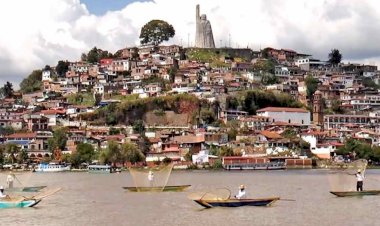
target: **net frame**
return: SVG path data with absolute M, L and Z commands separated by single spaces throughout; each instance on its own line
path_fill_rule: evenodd
M 171 163 L 171 164 L 155 166 L 156 167 L 145 167 L 143 168 L 129 167 L 129 171 L 132 177 L 133 182 L 138 192 L 147 191 L 155 191 L 162 192 L 167 185 L 173 168 L 174 164 Z

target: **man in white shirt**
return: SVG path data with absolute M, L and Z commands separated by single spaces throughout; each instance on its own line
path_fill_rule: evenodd
M 236 197 L 234 198 L 241 199 L 242 199 L 246 198 L 245 186 L 244 185 L 240 185 L 238 194 L 234 196 Z
M 150 187 L 153 187 L 154 180 L 154 176 L 153 171 L 149 171 L 148 178 L 149 183 Z
M 0 186 L 0 199 L 4 199 L 9 197 L 9 196 L 4 194 L 4 187 L 2 186 Z
M 8 185 L 8 188 L 13 188 L 13 184 L 15 177 L 15 175 L 11 172 L 10 172 L 7 177 L 6 181 Z
M 357 191 L 363 191 L 363 185 L 364 175 L 361 174 L 361 170 L 358 170 L 357 174 L 355 175 L 357 180 Z

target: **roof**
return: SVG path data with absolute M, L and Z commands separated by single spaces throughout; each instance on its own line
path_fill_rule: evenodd
M 67 112 L 64 110 L 51 109 L 47 110 L 41 110 L 41 113 L 47 115 L 60 114 L 64 114 Z
M 184 136 L 178 136 L 174 137 L 174 139 L 173 140 L 179 143 L 200 143 L 205 142 L 205 137 L 202 135 L 203 136 L 186 135 Z
M 278 107 L 268 107 L 261 109 L 257 110 L 257 112 L 293 112 L 304 113 L 308 113 L 310 112 L 302 108 L 294 108 Z
M 261 131 L 260 134 L 268 138 L 273 139 L 281 139 L 282 137 L 282 136 L 274 132 L 269 131 L 265 130 L 263 131 Z
M 13 133 L 15 134 L 11 134 L 5 137 L 9 138 L 7 139 L 18 138 L 34 138 L 36 137 L 36 133 Z

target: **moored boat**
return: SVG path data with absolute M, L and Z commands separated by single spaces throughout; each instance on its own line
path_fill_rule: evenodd
M 366 190 L 362 191 L 331 191 L 329 192 L 339 197 L 347 197 L 358 196 L 375 195 L 380 195 L 380 190 Z
M 59 172 L 70 171 L 71 167 L 68 165 L 64 165 L 52 163 L 47 164 L 45 163 L 40 163 L 35 170 L 35 172 Z
M 178 185 L 176 186 L 155 187 L 123 187 L 123 189 L 125 189 L 131 192 L 162 192 L 160 191 L 169 192 L 178 192 L 183 191 L 191 186 L 192 185 Z
M 10 192 L 37 192 L 41 190 L 47 186 L 33 186 L 31 187 L 17 187 L 9 188 L 5 188 L 5 191 Z
M 42 199 L 27 199 L 23 198 L 23 199 L 13 199 L 8 200 L 4 199 L 0 199 L 0 209 L 11 208 L 17 208 L 32 207 L 38 204 L 41 200 Z
M 88 168 L 88 172 L 91 173 L 111 173 L 115 172 L 112 168 L 111 166 L 107 165 L 89 165 Z
M 272 198 L 268 198 L 248 199 L 237 199 L 217 200 L 205 200 L 201 199 L 193 200 L 194 201 L 200 205 L 206 208 L 219 207 L 231 207 L 252 206 L 268 206 L 281 198 L 277 197 L 270 197 Z

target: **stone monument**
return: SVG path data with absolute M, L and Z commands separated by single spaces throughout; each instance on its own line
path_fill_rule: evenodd
M 215 48 L 215 45 L 212 31 L 211 24 L 207 19 L 206 15 L 204 14 L 203 13 L 200 17 L 200 6 L 196 4 L 196 28 L 195 43 L 195 47 L 202 48 Z

